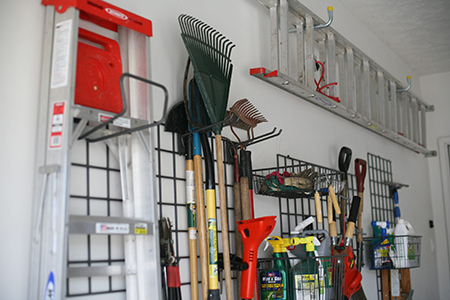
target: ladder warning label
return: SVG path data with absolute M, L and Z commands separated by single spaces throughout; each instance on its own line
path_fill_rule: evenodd
M 136 224 L 135 225 L 135 234 L 138 235 L 146 235 L 148 231 L 147 230 L 147 224 L 143 223 L 138 223 Z
M 69 57 L 70 51 L 70 45 L 72 21 L 68 20 L 57 24 L 56 23 L 53 50 L 52 72 L 51 75 L 51 89 L 66 86 L 68 83 Z
M 96 227 L 95 229 L 97 234 L 129 234 L 129 224 L 119 223 L 96 223 Z
M 120 117 L 111 122 L 116 126 L 124 128 L 131 128 L 131 122 L 129 119 Z M 113 115 L 111 115 L 100 113 L 98 116 L 98 121 L 101 122 L 106 122 L 112 118 L 113 118 Z
M 63 124 L 64 117 L 65 101 L 60 101 L 62 102 L 56 102 L 53 104 L 52 119 L 50 137 L 50 148 L 59 148 L 62 146 Z

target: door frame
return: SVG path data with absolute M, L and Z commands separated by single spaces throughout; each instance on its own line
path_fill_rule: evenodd
M 445 221 L 445 226 L 447 238 L 447 254 L 450 262 L 450 199 L 450 145 L 450 137 L 443 137 L 438 139 L 438 152 L 440 164 L 441 174 L 441 180 L 442 190 Z

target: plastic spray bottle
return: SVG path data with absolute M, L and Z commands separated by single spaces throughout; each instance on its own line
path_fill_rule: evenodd
M 261 293 L 261 299 L 265 300 L 272 299 L 280 299 L 289 300 L 293 299 L 291 293 L 293 281 L 289 273 L 290 268 L 291 268 L 287 252 L 287 247 L 299 245 L 291 239 L 274 236 L 269 236 L 265 240 L 272 245 L 273 249 L 272 257 L 274 258 L 274 264 L 273 269 L 260 271 Z
M 392 269 L 392 261 L 389 255 L 389 252 L 391 247 L 391 243 L 387 235 L 387 227 L 389 226 L 389 222 L 379 222 L 373 221 L 372 224 L 373 227 L 377 226 L 381 227 L 381 238 L 379 238 L 377 243 L 373 246 L 372 265 L 372 269 Z
M 314 240 L 318 239 L 313 236 L 302 238 L 292 238 L 297 239 L 300 244 L 305 244 L 306 258 L 301 260 L 300 262 L 293 267 L 294 292 L 294 299 L 299 300 L 306 300 L 319 299 L 320 290 L 324 290 L 320 288 L 319 267 L 320 263 L 317 262 L 315 258 L 315 249 Z
M 414 234 L 414 230 L 411 224 L 407 221 L 403 219 L 399 219 L 394 231 L 394 243 L 398 260 L 396 266 L 398 268 L 409 268 L 418 264 L 415 253 L 415 249 L 414 245 L 410 241 L 409 236 Z

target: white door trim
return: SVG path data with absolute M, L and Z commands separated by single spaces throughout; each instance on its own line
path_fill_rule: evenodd
M 447 240 L 447 254 L 450 262 L 450 209 L 450 147 L 450 137 L 444 137 L 438 139 L 438 153 L 440 162 L 441 176 L 441 180 L 443 196 L 443 204 L 444 208 L 445 224 Z

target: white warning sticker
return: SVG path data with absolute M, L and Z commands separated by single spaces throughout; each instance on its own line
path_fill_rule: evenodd
M 126 118 L 119 117 L 113 121 L 113 124 L 116 126 L 124 128 L 131 128 L 131 123 L 130 119 Z M 112 118 L 113 118 L 113 116 L 108 114 L 100 113 L 98 116 L 98 121 L 101 122 L 106 122 Z
M 55 148 L 59 148 L 62 146 L 63 130 L 63 125 L 65 106 L 66 101 L 58 101 L 53 104 L 52 113 L 52 120 L 50 132 L 50 143 L 49 147 L 53 149 Z
M 72 20 L 68 20 L 56 24 L 55 31 L 53 49 L 53 54 L 51 80 L 51 89 L 66 86 L 68 83 L 69 57 L 70 51 L 70 44 L 71 36 Z
M 119 223 L 96 223 L 96 233 L 99 234 L 129 234 L 129 224 Z

